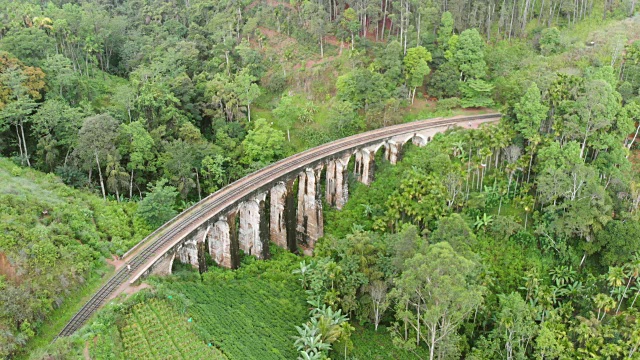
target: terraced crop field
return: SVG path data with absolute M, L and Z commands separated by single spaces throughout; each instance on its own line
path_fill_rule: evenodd
M 226 360 L 227 358 L 220 350 L 203 342 L 192 330 L 187 318 L 181 316 L 162 300 L 152 299 L 151 300 L 135 305 L 125 319 L 124 325 L 120 327 L 120 333 L 123 343 L 125 359 L 191 359 Z
M 308 311 L 301 286 L 294 280 L 289 282 L 273 281 L 257 278 L 245 278 L 240 280 L 223 281 L 207 284 L 183 282 L 171 283 L 171 290 L 184 294 L 193 304 L 188 311 L 193 318 L 199 333 L 222 350 L 225 355 L 231 360 L 259 359 L 264 360 L 286 360 L 295 359 L 297 355 L 292 339 L 296 334 L 295 325 L 305 323 Z

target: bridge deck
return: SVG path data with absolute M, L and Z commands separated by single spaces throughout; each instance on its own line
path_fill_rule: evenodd
M 359 148 L 397 136 L 431 128 L 460 124 L 464 126 L 476 127 L 481 123 L 498 121 L 502 116 L 498 113 L 480 115 L 430 119 L 387 127 L 340 139 L 308 150 L 279 161 L 244 177 L 212 194 L 175 217 L 148 236 L 123 256 L 131 267 L 131 272 L 125 266 L 115 273 L 70 320 L 58 336 L 69 336 L 81 327 L 106 300 L 118 293 L 118 289 L 136 281 L 165 253 L 183 240 L 185 236 L 209 219 L 217 215 L 257 190 L 266 183 L 272 183 L 292 173 L 298 172 L 306 167 L 332 155 Z

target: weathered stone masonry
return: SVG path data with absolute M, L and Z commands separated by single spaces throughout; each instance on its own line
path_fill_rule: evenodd
M 194 231 L 177 246 L 162 257 L 152 269 L 153 273 L 170 273 L 173 260 L 177 257 L 180 261 L 204 269 L 200 263 L 204 258 L 202 252 L 207 251 L 218 265 L 227 268 L 236 268 L 238 264 L 238 255 L 240 250 L 259 259 L 269 258 L 269 241 L 279 247 L 296 252 L 300 249 L 307 254 L 312 254 L 316 241 L 324 235 L 322 195 L 328 205 L 341 210 L 349 198 L 348 182 L 350 175 L 347 168 L 352 157 L 354 158 L 353 175 L 354 179 L 368 186 L 374 179 L 375 155 L 380 148 L 384 147 L 384 160 L 394 165 L 399 159 L 402 146 L 409 141 L 418 146 L 425 146 L 436 133 L 445 131 L 447 126 L 440 128 L 430 128 L 423 131 L 396 136 L 382 142 L 335 155 L 312 167 L 292 172 L 290 176 L 275 183 L 247 198 L 222 215 L 208 221 L 198 230 Z

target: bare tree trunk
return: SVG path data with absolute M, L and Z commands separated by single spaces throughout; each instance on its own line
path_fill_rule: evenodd
M 22 142 L 24 149 L 24 155 L 28 166 L 31 167 L 28 153 L 26 143 L 26 139 L 24 133 L 24 127 L 23 122 L 24 121 L 20 120 L 20 128 L 22 136 Z
M 133 168 L 131 171 L 130 182 L 129 191 L 129 195 L 130 201 L 132 198 L 133 186 L 134 170 Z
M 202 200 L 201 193 L 201 188 L 199 178 L 199 173 L 197 169 L 195 169 L 197 189 L 199 198 L 199 200 Z
M 418 13 L 417 28 L 417 46 L 420 46 L 420 37 L 421 17 L 421 13 Z
M 400 42 L 402 45 L 403 41 L 403 35 L 404 25 L 403 27 L 404 19 L 404 11 L 402 4 L 402 0 L 401 0 L 400 11 Z M 405 52 L 402 54 L 406 54 L 406 49 Z
M 533 155 L 534 157 L 533 150 L 532 153 L 530 155 L 530 159 L 528 168 L 527 181 L 528 183 L 530 179 L 530 174 L 532 165 Z
M 18 125 L 16 125 L 16 133 L 18 141 L 19 151 L 20 156 L 21 160 L 21 165 L 23 165 L 24 161 L 24 157 L 23 153 L 22 142 L 20 134 Z
M 628 149 L 632 149 L 631 148 L 637 137 L 639 132 L 640 132 L 640 122 L 638 125 L 635 133 L 634 136 L 628 146 Z
M 383 19 L 381 35 L 381 41 L 384 41 L 384 35 L 386 27 L 387 11 L 387 1 L 389 0 L 382 0 L 383 2 Z
M 524 10 L 522 18 L 521 30 L 521 34 L 524 34 L 527 23 L 528 17 L 528 12 L 530 5 L 530 0 L 526 0 L 524 4 Z
M 405 29 L 404 44 L 404 54 L 406 57 L 407 51 L 407 47 L 408 29 L 408 25 L 406 31 Z M 405 1 L 406 15 L 410 14 L 409 13 L 409 5 L 408 1 Z M 405 17 L 405 21 L 408 24 L 409 21 L 410 20 Z M 403 25 L 404 27 L 404 24 Z
M 516 5 L 516 1 L 518 0 L 514 0 L 512 8 L 511 21 L 510 19 L 509 33 L 508 38 L 510 41 L 513 31 L 513 23 L 515 15 Z
M 101 171 L 101 169 L 97 152 L 94 152 L 95 157 L 98 168 L 99 174 L 100 183 L 103 197 L 104 200 L 106 200 L 106 193 L 103 178 Z

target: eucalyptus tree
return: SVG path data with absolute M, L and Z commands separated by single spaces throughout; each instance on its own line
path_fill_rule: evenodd
M 428 64 L 432 59 L 431 53 L 421 46 L 408 49 L 403 61 L 406 81 L 407 85 L 413 89 L 411 93 L 411 102 L 414 102 L 417 87 L 422 86 L 424 79 L 431 71 Z
M 527 174 L 527 181 L 529 181 L 533 160 L 537 146 L 542 141 L 540 132 L 543 121 L 546 119 L 549 109 L 542 101 L 540 91 L 534 82 L 529 88 L 522 98 L 520 102 L 515 105 L 514 110 L 517 121 L 515 127 L 523 136 L 527 141 L 529 145 L 529 164 Z
M 86 169 L 89 170 L 89 175 L 94 167 L 94 161 L 98 172 L 103 198 L 106 199 L 106 190 L 102 172 L 102 168 L 106 165 L 107 157 L 114 154 L 116 150 L 115 141 L 118 135 L 118 130 L 119 124 L 114 118 L 107 114 L 101 114 L 86 118 L 78 133 L 78 144 L 74 151 L 82 161 Z
M 396 318 L 398 322 L 393 331 L 394 342 L 410 350 L 423 343 L 428 347 L 431 360 L 439 358 L 438 354 L 446 353 L 450 358 L 460 351 L 457 345 L 457 330 L 483 302 L 484 287 L 478 284 L 475 278 L 478 269 L 477 264 L 459 254 L 446 241 L 430 245 L 405 262 L 406 269 L 396 281 L 396 287 L 391 293 L 396 302 Z

